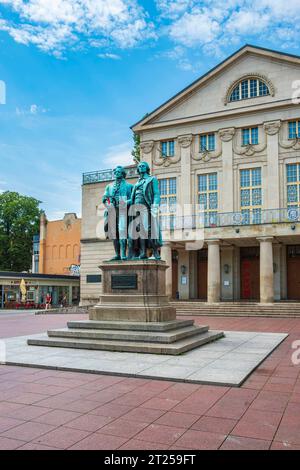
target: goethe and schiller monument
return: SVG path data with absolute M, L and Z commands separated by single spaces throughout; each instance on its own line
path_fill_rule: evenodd
M 97 305 L 89 309 L 89 321 L 69 322 L 67 329 L 49 331 L 47 339 L 30 339 L 28 344 L 63 347 L 163 354 L 180 354 L 222 337 L 224 332 L 209 331 L 209 326 L 194 326 L 194 320 L 176 320 L 176 309 L 170 305 L 166 292 L 165 280 L 166 262 L 160 260 L 159 248 L 162 244 L 162 240 L 159 219 L 160 193 L 157 179 L 150 175 L 150 169 L 146 161 L 138 164 L 139 179 L 134 186 L 126 182 L 126 174 L 123 167 L 117 167 L 114 171 L 115 181 L 107 186 L 102 200 L 106 208 L 105 215 L 105 230 L 107 238 L 113 241 L 115 252 L 114 258 L 101 264 L 103 289 Z

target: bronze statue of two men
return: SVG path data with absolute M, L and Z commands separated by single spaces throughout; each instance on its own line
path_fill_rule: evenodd
M 137 168 L 139 179 L 135 185 L 125 182 L 126 174 L 125 169 L 121 166 L 117 166 L 114 170 L 115 181 L 107 186 L 102 200 L 106 208 L 105 215 L 105 228 L 106 238 L 112 240 L 114 244 L 115 256 L 112 260 L 117 260 L 148 259 L 148 250 L 152 249 L 152 255 L 149 259 L 160 259 L 159 249 L 162 245 L 162 240 L 159 219 L 160 193 L 157 178 L 150 175 L 150 168 L 147 162 L 140 162 Z

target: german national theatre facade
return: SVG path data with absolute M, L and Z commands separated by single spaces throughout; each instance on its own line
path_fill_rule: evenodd
M 174 211 L 175 204 L 192 206 L 192 215 L 196 215 L 198 204 L 204 208 L 204 243 L 202 249 L 191 249 L 191 237 L 166 241 L 161 250 L 162 257 L 169 265 L 166 276 L 168 295 L 181 299 L 197 299 L 213 303 L 221 301 L 255 300 L 265 303 L 281 300 L 300 300 L 300 106 L 297 102 L 297 91 L 300 87 L 300 57 L 247 45 L 241 49 L 133 126 L 133 130 L 141 136 L 141 159 L 148 162 L 154 175 L 160 180 L 162 220 L 172 224 L 176 218 Z M 101 197 L 105 186 L 113 175 L 108 171 L 84 174 L 83 189 L 81 262 L 81 304 L 96 303 L 101 287 L 101 275 L 98 264 L 113 254 L 112 243 L 106 240 L 99 224 L 99 217 L 102 213 Z M 128 180 L 134 182 L 137 176 L 134 167 L 129 167 Z

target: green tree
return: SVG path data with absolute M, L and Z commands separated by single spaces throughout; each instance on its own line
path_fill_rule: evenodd
M 39 208 L 40 201 L 28 196 L 23 196 L 16 192 L 6 191 L 0 195 L 0 270 L 21 271 L 26 271 L 31 268 L 32 262 L 33 235 L 39 233 L 39 221 L 41 212 Z
M 139 163 L 140 161 L 140 135 L 133 133 L 133 137 L 134 145 L 132 152 L 133 159 L 135 163 Z

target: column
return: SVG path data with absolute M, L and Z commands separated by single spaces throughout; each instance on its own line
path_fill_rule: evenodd
M 208 250 L 208 288 L 207 303 L 216 303 L 220 301 L 221 288 L 220 275 L 220 240 L 207 240 Z
M 73 304 L 72 299 L 73 295 L 73 291 L 72 286 L 71 284 L 69 287 L 69 302 L 66 303 L 70 306 L 74 305 Z
M 268 122 L 264 123 L 264 129 L 267 135 L 267 172 L 268 176 L 266 184 L 264 184 L 264 187 L 267 188 L 267 200 L 266 209 L 280 209 L 279 182 L 279 150 L 278 135 L 281 124 L 280 120 L 276 121 Z
M 167 242 L 165 242 L 163 246 L 161 248 L 161 259 L 165 261 L 168 267 L 166 271 L 166 294 L 170 299 L 172 296 L 172 253 L 171 244 Z
M 234 266 L 234 246 L 225 246 L 227 247 L 222 247 L 221 254 L 221 295 L 222 300 L 233 300 L 234 296 L 233 290 Z
M 190 278 L 189 273 L 190 275 L 189 256 L 189 251 L 185 250 L 179 250 L 178 269 L 179 269 L 178 273 L 179 277 L 179 296 L 180 300 L 188 300 L 189 298 L 189 288 Z
M 185 204 L 192 204 L 191 193 L 191 153 L 192 135 L 184 135 L 178 137 L 178 142 L 180 147 L 181 157 L 181 201 L 179 201 L 183 209 Z
M 222 141 L 222 164 L 223 166 L 222 171 L 223 189 L 221 197 L 222 205 L 222 212 L 234 212 L 234 193 L 233 170 L 233 151 L 232 140 L 235 133 L 235 128 L 231 128 L 223 129 L 219 130 L 219 136 Z
M 273 263 L 274 269 L 273 268 L 274 276 L 274 300 L 279 301 L 277 300 L 281 300 L 281 283 L 282 285 L 281 278 L 281 251 L 282 247 L 280 243 L 274 243 L 273 246 L 273 259 L 274 265 Z
M 274 303 L 274 285 L 273 262 L 273 247 L 272 243 L 273 241 L 273 237 L 264 237 L 256 239 L 260 242 L 260 303 Z

